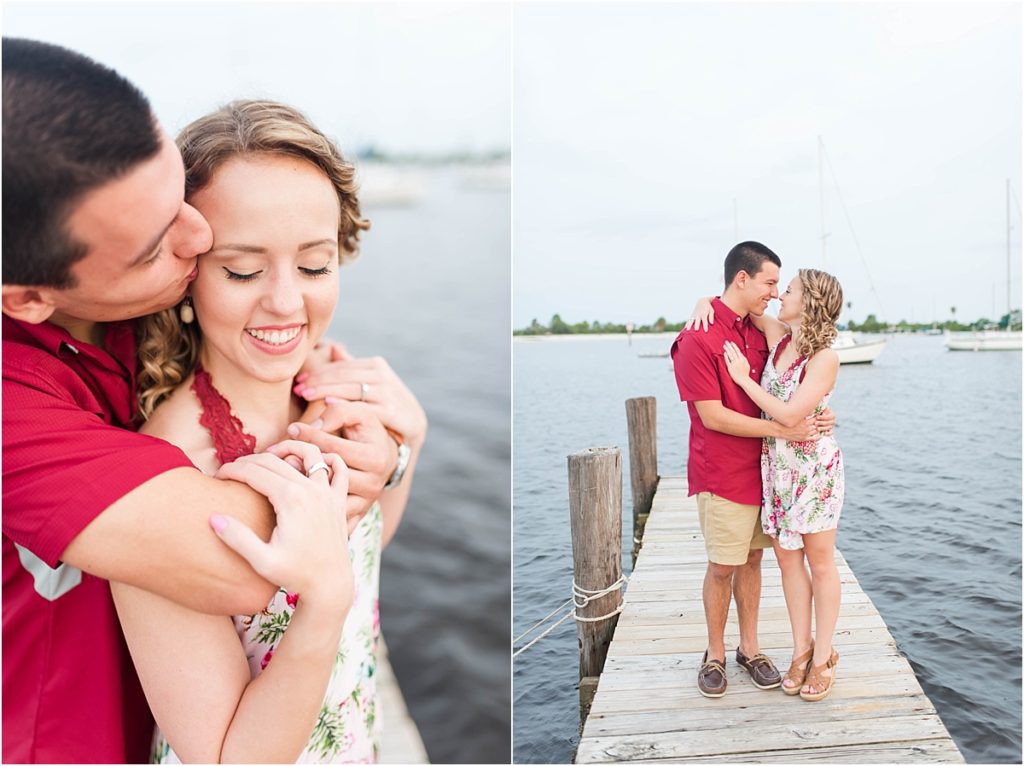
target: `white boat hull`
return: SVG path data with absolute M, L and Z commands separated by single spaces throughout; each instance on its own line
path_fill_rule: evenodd
M 884 350 L 887 342 L 884 338 L 880 339 L 863 341 L 857 339 L 851 331 L 841 331 L 832 346 L 838 355 L 840 364 L 863 364 L 870 363 L 879 357 Z
M 1022 333 L 1018 331 L 982 331 L 978 332 L 952 332 L 947 334 L 945 340 L 946 347 L 952 351 L 991 351 L 1022 350 Z
M 407 167 L 374 163 L 365 163 L 360 167 L 359 182 L 359 201 L 367 207 L 403 207 L 416 205 L 421 202 L 426 192 L 426 183 L 424 175 L 418 171 Z

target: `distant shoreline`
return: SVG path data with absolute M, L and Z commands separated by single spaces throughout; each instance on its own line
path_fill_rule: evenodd
M 556 342 L 610 340 L 615 339 L 629 340 L 626 333 L 563 333 L 561 334 L 526 335 L 513 335 L 513 342 Z M 942 337 L 940 333 L 912 332 L 870 332 L 853 331 L 864 336 L 879 337 L 899 336 L 914 337 Z M 649 339 L 672 340 L 678 335 L 678 331 L 657 333 L 632 333 L 633 339 Z
M 628 340 L 628 335 L 624 333 L 583 333 L 571 334 L 524 335 L 513 335 L 514 342 L 537 342 L 585 340 L 604 340 L 619 339 Z M 633 333 L 632 338 L 637 339 L 661 339 L 668 340 L 673 339 L 678 335 L 678 331 L 659 333 Z

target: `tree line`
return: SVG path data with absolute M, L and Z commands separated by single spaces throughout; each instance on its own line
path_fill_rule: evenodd
M 980 318 L 970 323 L 959 322 L 954 318 L 941 322 L 912 322 L 902 319 L 894 323 L 879 319 L 873 314 L 869 314 L 863 322 L 848 321 L 839 325 L 840 329 L 869 333 L 898 332 L 925 332 L 938 330 L 959 331 L 975 331 L 995 328 L 1021 330 L 1021 309 L 1016 309 L 994 321 L 987 318 Z M 514 330 L 512 334 L 522 336 L 592 334 L 623 334 L 629 332 L 640 334 L 651 333 L 678 332 L 686 322 L 669 322 L 663 317 L 659 317 L 651 324 L 622 323 L 594 321 L 584 321 L 571 324 L 565 321 L 556 312 L 547 324 L 542 324 L 535 317 L 527 327 Z M 955 317 L 955 307 L 951 310 Z

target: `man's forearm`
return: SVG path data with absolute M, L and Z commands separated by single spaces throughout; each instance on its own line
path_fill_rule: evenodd
M 67 547 L 61 560 L 92 575 L 140 587 L 198 611 L 226 615 L 254 613 L 264 608 L 277 588 L 252 571 L 248 563 L 222 543 L 209 526 L 209 516 L 215 512 L 241 520 L 267 541 L 274 526 L 274 513 L 267 499 L 243 484 L 212 479 L 191 468 L 178 468 L 156 476 L 115 502 L 88 525 Z
M 703 424 L 708 429 L 735 436 L 760 438 L 767 437 L 778 437 L 782 434 L 780 427 L 772 421 L 751 417 L 724 407 L 714 412 L 700 415 Z
M 710 417 L 699 418 L 706 428 L 735 436 L 747 436 L 758 437 L 778 435 L 772 427 L 772 421 L 759 418 L 753 418 L 748 415 L 744 415 L 728 408 L 723 408 L 723 412 L 716 413 Z

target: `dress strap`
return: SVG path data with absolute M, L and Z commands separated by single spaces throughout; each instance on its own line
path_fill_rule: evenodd
M 782 349 L 783 345 L 793 338 L 791 334 L 787 333 L 781 337 L 771 349 L 769 352 L 769 357 L 774 368 L 777 362 L 778 356 Z
M 794 363 L 794 372 L 799 371 L 798 382 L 802 382 L 805 376 L 807 363 L 810 359 L 805 356 L 800 356 Z
M 199 400 L 202 410 L 199 423 L 209 432 L 215 448 L 218 461 L 222 464 L 229 463 L 242 456 L 255 453 L 256 438 L 245 432 L 242 422 L 231 412 L 231 405 L 226 399 L 213 385 L 210 375 L 197 363 L 191 389 Z

